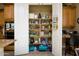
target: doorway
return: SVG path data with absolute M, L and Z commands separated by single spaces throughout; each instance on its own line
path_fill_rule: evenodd
M 51 54 L 49 53 L 53 54 L 51 53 L 52 51 L 52 5 L 29 5 L 29 52 L 33 54 L 37 53 L 35 54 L 40 55 L 45 55 L 46 53 Z

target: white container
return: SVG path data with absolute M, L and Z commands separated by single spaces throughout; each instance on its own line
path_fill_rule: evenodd
M 37 24 L 38 24 L 38 21 L 34 22 Z
M 42 19 L 45 19 L 45 14 L 42 14 Z
M 46 27 L 42 26 L 42 30 L 46 29 L 44 28 Z
M 40 33 L 41 36 L 44 36 L 44 32 L 42 30 Z
M 36 13 L 34 16 L 35 19 L 38 19 L 38 15 Z
M 29 16 L 30 19 L 34 19 L 35 18 L 34 13 L 30 13 Z

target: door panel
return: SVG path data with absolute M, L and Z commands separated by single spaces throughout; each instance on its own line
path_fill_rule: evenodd
M 29 47 L 29 41 L 28 28 L 29 30 L 28 23 L 29 23 L 28 20 L 28 5 L 23 3 L 24 4 L 16 4 L 15 2 L 14 13 L 15 19 L 14 17 L 15 21 L 15 26 L 16 24 L 15 29 L 15 55 L 19 55 L 28 53 Z

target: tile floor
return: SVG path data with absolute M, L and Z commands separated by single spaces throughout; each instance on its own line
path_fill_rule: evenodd
M 47 52 L 49 51 L 44 52 L 34 51 L 35 52 L 31 52 L 27 54 L 21 55 L 24 56 L 55 56 L 51 53 L 53 52 Z

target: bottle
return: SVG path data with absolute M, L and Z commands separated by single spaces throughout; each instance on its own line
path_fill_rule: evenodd
M 37 51 L 37 48 L 35 46 L 34 51 Z
M 41 14 L 39 12 L 38 18 L 41 18 Z

